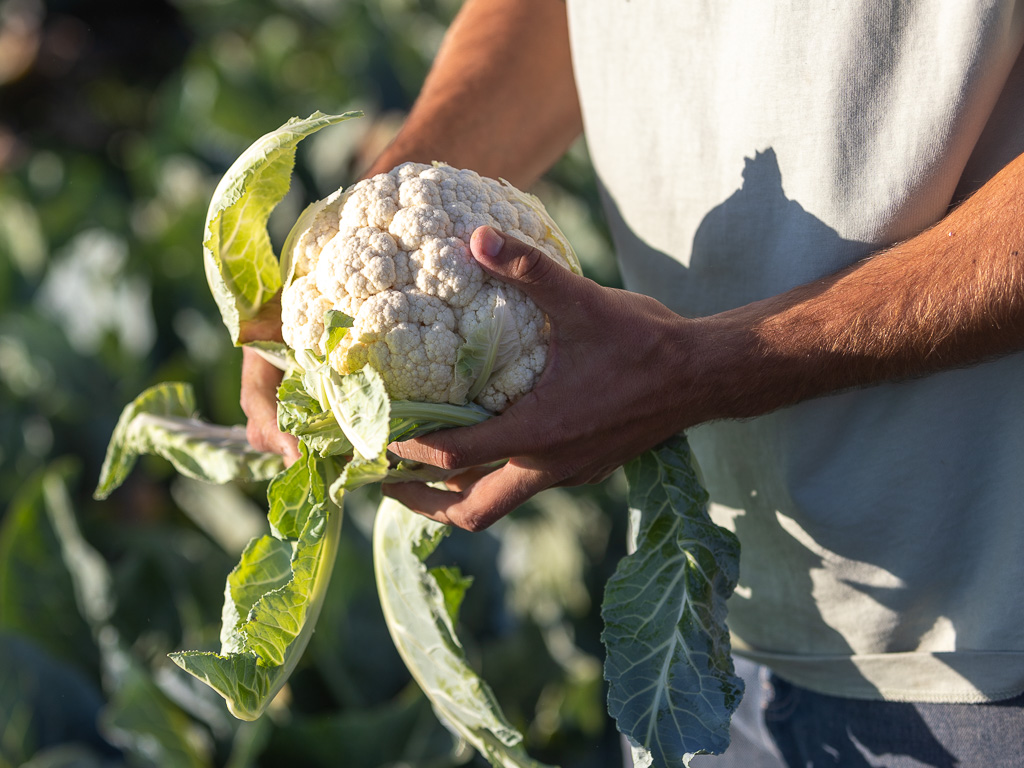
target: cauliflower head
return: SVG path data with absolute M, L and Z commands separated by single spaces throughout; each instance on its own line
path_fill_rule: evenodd
M 368 365 L 380 373 L 390 396 L 395 399 L 461 405 L 471 401 L 499 413 L 533 388 L 545 365 L 549 334 L 547 318 L 524 293 L 487 275 L 471 256 L 468 243 L 475 228 L 487 224 L 536 248 L 570 270 L 581 272 L 574 252 L 538 200 L 507 183 L 448 166 L 409 163 L 362 181 L 315 204 L 299 219 L 285 246 L 282 263 L 285 279 L 281 302 L 284 341 L 295 350 L 311 350 L 344 375 Z M 353 320 L 341 341 L 331 345 L 327 316 L 332 309 Z

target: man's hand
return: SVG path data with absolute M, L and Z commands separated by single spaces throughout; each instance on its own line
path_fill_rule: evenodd
M 474 427 L 442 431 L 391 446 L 394 452 L 405 458 L 455 470 L 468 470 L 508 458 L 506 465 L 475 480 L 478 472 L 452 480 L 448 492 L 417 483 L 386 484 L 385 492 L 411 508 L 438 521 L 473 530 L 483 529 L 541 490 L 557 485 L 575 485 L 599 481 L 624 463 L 685 427 L 714 415 L 702 409 L 699 394 L 706 391 L 694 375 L 702 346 L 696 333 L 700 323 L 683 319 L 650 297 L 602 287 L 559 266 L 537 250 L 486 227 L 475 231 L 471 244 L 472 254 L 486 271 L 524 291 L 548 315 L 552 326 L 547 366 L 536 387 L 504 413 Z
M 242 347 L 243 356 L 240 389 L 240 403 L 247 420 L 246 432 L 249 443 L 257 450 L 281 454 L 289 465 L 299 458 L 298 441 L 294 436 L 279 431 L 277 421 L 277 389 L 284 373 L 250 347 Z M 282 333 L 280 292 L 261 307 L 258 316 L 246 325 L 247 334 L 240 341 L 255 341 L 262 340 L 283 341 Z
M 258 450 L 281 454 L 289 465 L 299 458 L 298 441 L 294 436 L 280 431 L 277 424 L 277 390 L 282 378 L 282 372 L 253 349 L 243 346 L 243 356 L 240 399 L 242 409 L 247 418 L 246 435 L 251 445 Z

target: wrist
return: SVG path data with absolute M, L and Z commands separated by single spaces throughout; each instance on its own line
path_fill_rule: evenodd
M 689 329 L 693 381 L 691 385 L 697 396 L 697 407 L 693 412 L 692 424 L 723 419 L 738 419 L 758 416 L 799 399 L 780 379 L 781 368 L 773 364 L 763 339 L 743 312 L 734 311 L 687 321 Z

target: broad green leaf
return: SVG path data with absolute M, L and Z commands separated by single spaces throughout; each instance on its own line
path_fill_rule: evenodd
M 475 425 L 493 416 L 486 409 L 474 404 L 460 406 L 447 403 L 426 403 L 401 400 L 390 400 L 378 373 L 368 366 L 347 376 L 340 375 L 321 359 L 307 350 L 296 352 L 297 365 L 286 374 L 278 390 L 278 426 L 296 436 L 320 457 L 352 455 L 354 446 L 357 457 L 370 464 L 360 468 L 358 484 L 376 481 L 364 479 L 382 467 L 380 458 L 389 442 L 409 439 L 438 429 Z M 355 480 L 357 466 L 348 475 Z M 414 479 L 403 472 L 403 479 Z
M 235 480 L 266 480 L 281 472 L 283 460 L 275 454 L 256 451 L 247 441 L 244 427 L 226 427 L 209 424 L 192 417 L 196 409 L 193 391 L 190 385 L 183 383 L 163 383 L 146 390 L 123 410 L 110 441 L 94 497 L 103 500 L 125 481 L 140 454 L 155 454 L 168 459 L 180 473 L 192 478 L 221 484 Z
M 297 532 L 295 538 L 262 537 L 249 544 L 239 564 L 227 578 L 220 653 L 185 651 L 169 655 L 174 662 L 223 695 L 232 714 L 243 720 L 255 720 L 264 712 L 287 681 L 301 657 L 312 634 L 330 581 L 340 537 L 342 510 L 324 496 L 323 465 L 305 455 L 271 485 L 268 492 L 276 533 Z M 308 503 L 301 503 L 304 492 Z
M 238 630 L 245 638 L 245 645 L 258 655 L 263 666 L 283 666 L 288 655 L 294 653 L 301 643 L 300 655 L 315 625 L 315 616 L 309 616 L 316 597 L 322 599 L 333 563 L 337 541 L 332 541 L 332 550 L 328 553 L 324 544 L 328 516 L 322 507 L 311 511 L 302 533 L 296 542 L 291 562 L 292 578 L 283 586 L 265 593 L 253 607 L 246 622 Z M 341 516 L 341 510 L 333 510 L 331 514 L 338 520 Z M 316 590 L 318 578 L 322 583 L 320 592 Z M 324 562 L 329 554 L 330 562 Z
M 266 535 L 252 540 L 243 552 L 239 562 L 228 575 L 225 591 L 225 601 L 222 613 L 221 654 L 240 653 L 248 650 L 245 639 L 240 630 L 255 605 L 266 593 L 284 587 L 292 578 L 291 561 L 294 551 L 293 543 Z
M 268 519 L 277 536 L 295 538 L 300 536 L 311 511 L 323 504 L 326 496 L 326 485 L 318 462 L 310 456 L 308 448 L 304 443 L 300 443 L 300 458 L 273 480 L 268 488 L 268 497 L 270 509 Z
M 257 323 L 259 312 L 282 286 L 281 266 L 274 253 L 267 228 L 267 222 L 272 211 L 288 191 L 297 145 L 302 139 L 324 127 L 361 115 L 360 111 L 328 116 L 317 112 L 305 119 L 293 118 L 276 130 L 261 137 L 239 156 L 222 178 L 213 195 L 207 216 L 204 243 L 204 259 L 208 283 L 233 342 L 237 344 L 260 339 Z
M 232 714 L 239 719 L 250 721 L 259 718 L 288 679 L 283 668 L 268 668 L 260 666 L 254 654 L 244 653 L 219 654 L 212 652 L 182 651 L 169 654 L 169 658 L 180 667 L 215 690 L 225 699 Z
M 196 409 L 195 399 L 191 386 L 184 383 L 163 383 L 147 389 L 123 409 L 109 442 L 98 485 L 93 497 L 103 500 L 125 481 L 141 451 L 136 448 L 137 441 L 134 435 L 136 418 L 141 415 L 148 414 L 172 417 L 191 417 Z
M 707 495 L 696 477 L 685 438 L 679 435 L 626 465 L 631 515 L 636 527 L 636 552 L 622 559 L 607 585 L 602 610 L 605 626 L 602 638 L 606 647 L 605 679 L 609 682 L 608 707 L 618 726 L 644 758 L 659 766 L 688 765 L 694 754 L 723 752 L 729 743 L 729 721 L 743 694 L 743 681 L 734 675 L 726 618 L 726 600 L 734 589 L 738 575 L 739 544 L 732 533 L 714 524 L 707 513 Z
M 283 431 L 293 433 L 303 425 L 312 419 L 323 414 L 319 401 L 307 392 L 303 383 L 303 371 L 295 367 L 285 375 L 278 389 L 278 426 Z
M 470 668 L 454 628 L 448 605 L 459 598 L 455 595 L 446 596 L 434 575 L 422 563 L 448 529 L 410 511 L 392 499 L 385 499 L 378 509 L 373 536 L 374 566 L 381 606 L 394 643 L 412 675 L 433 704 L 440 719 L 495 766 L 502 768 L 539 768 L 540 764 L 529 758 L 522 747 L 522 736 L 507 721 L 489 686 Z M 445 578 L 446 586 L 459 590 L 463 587 Z
M 390 403 L 383 381 L 375 370 L 367 366 L 358 371 L 342 376 L 330 369 L 326 370 L 323 379 L 324 390 L 331 409 L 341 429 L 353 446 L 356 452 L 366 459 L 377 459 L 385 450 L 388 443 Z

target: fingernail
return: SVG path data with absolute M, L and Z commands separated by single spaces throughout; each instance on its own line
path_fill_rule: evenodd
M 504 245 L 504 239 L 499 235 L 497 231 L 490 227 L 481 227 L 476 230 L 474 237 L 479 254 L 489 260 L 494 259 L 498 256 Z

